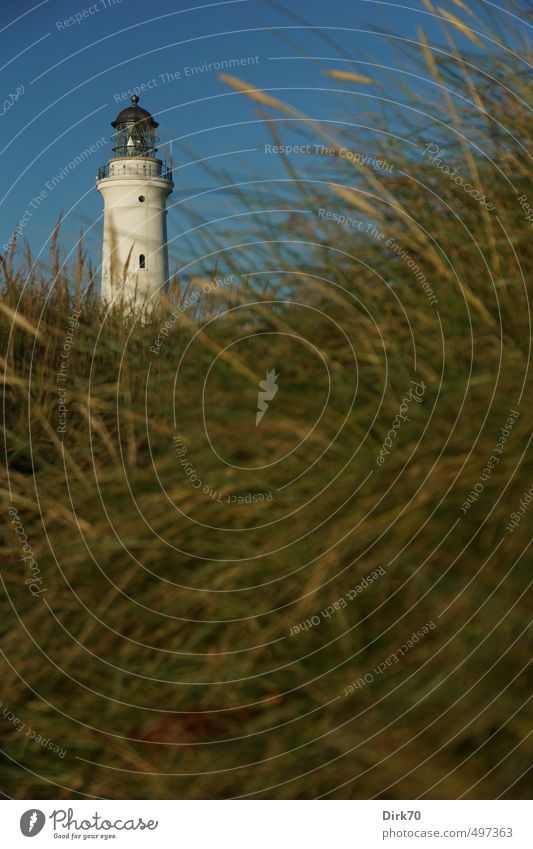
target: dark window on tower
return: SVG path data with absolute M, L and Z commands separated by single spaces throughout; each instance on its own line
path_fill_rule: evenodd
M 145 256 L 144 254 L 140 254 L 139 259 L 139 266 L 141 269 L 145 269 L 146 265 L 145 264 Z

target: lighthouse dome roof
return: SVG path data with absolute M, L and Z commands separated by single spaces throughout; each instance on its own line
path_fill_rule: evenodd
M 111 124 L 114 127 L 120 124 L 129 123 L 147 123 L 153 128 L 157 128 L 159 125 L 148 111 L 137 104 L 139 99 L 135 94 L 131 98 L 131 105 L 122 110 Z

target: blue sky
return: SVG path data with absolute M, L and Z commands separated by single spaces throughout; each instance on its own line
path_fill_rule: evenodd
M 322 75 L 321 66 L 348 69 L 378 77 L 383 73 L 376 65 L 399 66 L 398 42 L 379 30 L 415 40 L 417 27 L 423 25 L 430 38 L 438 36 L 435 23 L 417 0 L 401 4 L 366 0 L 310 0 L 286 3 L 288 8 L 318 29 L 310 30 L 275 5 L 258 0 L 234 0 L 230 2 L 110 0 L 46 0 L 37 4 L 24 0 L 3 0 L 1 8 L 2 90 L 6 95 L 1 120 L 0 223 L 5 244 L 18 221 L 25 215 L 24 232 L 36 255 L 46 242 L 59 211 L 64 211 L 63 239 L 68 248 L 81 228 L 87 231 L 86 244 L 96 259 L 99 253 L 102 204 L 93 184 L 98 167 L 111 156 L 110 122 L 129 101 L 122 93 L 134 86 L 147 86 L 139 101 L 159 120 L 161 141 L 173 143 L 176 187 L 173 198 L 177 203 L 210 183 L 194 160 L 211 157 L 237 176 L 254 169 L 267 178 L 279 173 L 277 159 L 261 154 L 269 137 L 250 100 L 229 90 L 206 64 L 232 59 L 244 60 L 247 64 L 229 72 L 260 88 L 279 88 L 274 94 L 318 119 L 346 112 L 347 102 L 320 91 L 332 82 Z M 349 109 L 354 117 L 368 111 L 373 91 L 367 86 L 350 86 Z M 203 199 L 203 212 L 216 218 L 226 208 L 221 193 Z M 169 236 L 175 235 L 185 220 L 181 206 L 169 216 Z M 73 169 L 68 164 L 91 144 L 98 148 Z M 173 243 L 173 259 L 179 259 L 179 240 Z M 315 61 L 301 60 L 305 53 L 319 58 Z M 449 0 L 444 0 L 448 10 L 458 11 Z

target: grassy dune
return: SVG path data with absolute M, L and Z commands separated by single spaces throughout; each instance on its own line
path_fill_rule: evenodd
M 495 44 L 492 55 L 460 53 L 449 41 L 462 36 L 449 22 L 445 55 L 422 42 L 412 60 L 435 89 L 405 88 L 410 111 L 385 120 L 376 105 L 375 126 L 395 131 L 366 138 L 358 148 L 394 165 L 388 172 L 350 159 L 354 138 L 304 119 L 297 130 L 302 144 L 329 146 L 327 179 L 313 183 L 316 154 L 297 171 L 286 156 L 287 182 L 232 196 L 245 210 L 275 203 L 287 214 L 252 216 L 248 231 L 227 232 L 210 243 L 256 242 L 246 250 L 225 252 L 162 299 L 141 323 L 118 305 L 107 311 L 100 303 L 80 245 L 77 268 L 64 263 L 57 231 L 46 266 L 15 254 L 4 258 L 1 308 L 6 467 L 1 473 L 5 521 L 2 539 L 2 733 L 1 788 L 16 798 L 223 798 L 246 795 L 262 798 L 416 798 L 526 798 L 528 765 L 528 568 L 532 507 L 513 520 L 533 482 L 531 447 L 530 296 L 531 225 L 522 195 L 528 191 L 530 117 L 525 45 L 515 56 Z M 281 144 L 288 129 L 268 117 L 291 114 L 292 108 L 229 78 L 265 114 L 265 139 Z M 279 388 L 260 424 L 256 425 L 258 383 L 275 368 Z M 63 385 L 69 414 L 61 431 L 57 375 L 67 340 L 71 346 Z M 449 175 L 455 165 L 488 205 L 473 197 Z M 448 172 L 423 151 L 431 144 L 444 148 Z M 221 267 L 235 275 L 235 286 L 216 286 Z M 343 90 L 359 81 L 330 75 L 331 85 Z M 39 573 L 24 560 L 23 532 Z M 497 33 L 515 47 L 517 34 Z M 159 334 L 173 313 L 167 336 Z

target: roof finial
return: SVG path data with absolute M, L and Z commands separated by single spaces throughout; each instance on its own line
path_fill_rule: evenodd
M 134 107 L 136 106 L 139 100 L 138 96 L 134 94 L 134 95 L 131 96 L 131 101 Z

